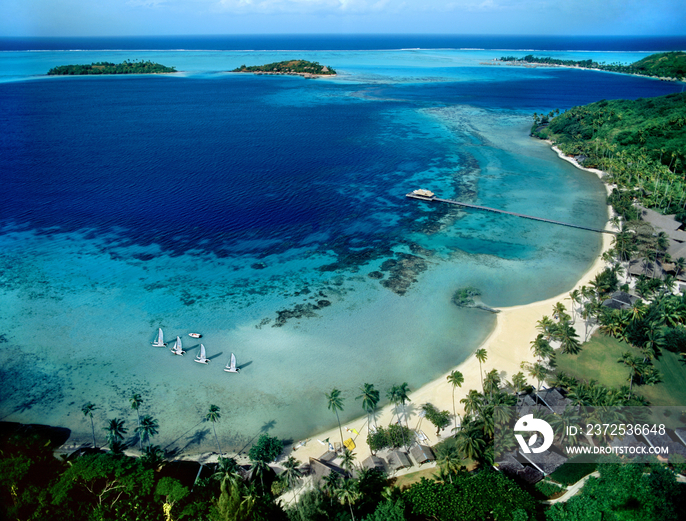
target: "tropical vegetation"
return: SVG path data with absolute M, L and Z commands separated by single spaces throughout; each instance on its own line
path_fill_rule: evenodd
M 324 66 L 318 63 L 305 60 L 286 60 L 279 62 L 271 63 L 263 65 L 250 66 L 242 65 L 230 72 L 251 72 L 284 73 L 323 75 L 335 75 L 336 71 L 330 67 Z
M 127 61 L 117 64 L 109 62 L 97 62 L 89 65 L 85 64 L 79 65 L 66 65 L 54 67 L 48 71 L 47 75 L 81 75 L 142 74 L 177 73 L 175 67 L 170 67 L 149 61 Z

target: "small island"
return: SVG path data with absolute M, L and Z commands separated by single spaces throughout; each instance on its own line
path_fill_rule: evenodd
M 230 72 L 261 74 L 278 75 L 295 75 L 302 76 L 306 78 L 315 78 L 321 76 L 335 76 L 336 72 L 333 68 L 321 65 L 317 62 L 312 62 L 304 60 L 288 60 L 259 66 L 250 66 L 242 65 Z
M 47 75 L 87 75 L 132 74 L 151 74 L 174 73 L 178 71 L 173 67 L 169 67 L 149 61 L 136 61 L 132 62 L 128 60 L 119 64 L 115 64 L 110 62 L 99 62 L 88 65 L 65 65 L 52 68 L 48 71 Z
M 520 58 L 513 56 L 508 56 L 483 64 L 498 64 L 504 62 L 510 65 L 533 66 L 548 66 L 569 67 L 591 69 L 635 75 L 648 76 L 671 81 L 682 81 L 686 75 L 686 52 L 679 51 L 653 54 L 629 65 L 599 63 L 589 59 L 580 61 L 556 59 L 549 57 L 537 57 L 530 54 Z

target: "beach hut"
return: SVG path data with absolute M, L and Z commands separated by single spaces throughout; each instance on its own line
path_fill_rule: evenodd
M 385 467 L 384 460 L 376 456 L 372 455 L 362 461 L 362 465 L 366 468 L 371 470 L 372 469 L 377 469 L 381 471 L 385 472 Z
M 405 468 L 411 467 L 412 464 L 405 452 L 397 449 L 389 453 L 388 458 L 388 463 L 389 467 L 392 471 L 396 471 Z
M 435 461 L 435 457 L 430 447 L 424 445 L 418 444 L 413 446 L 410 450 L 410 454 L 420 467 L 423 464 L 428 462 Z
M 333 472 L 340 474 L 341 476 L 345 476 L 345 472 L 339 467 L 329 462 L 321 461 L 315 458 L 309 457 L 309 463 L 310 471 L 312 475 L 315 482 L 317 482 Z

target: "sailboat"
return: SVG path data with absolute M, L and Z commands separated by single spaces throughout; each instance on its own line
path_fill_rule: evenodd
M 241 369 L 236 367 L 236 360 L 235 356 L 232 352 L 231 355 L 230 360 L 227 364 L 224 369 L 225 372 L 236 373 L 240 371 L 240 370 Z
M 164 338 L 162 328 L 158 328 L 158 334 L 157 338 L 152 344 L 153 347 L 166 347 L 167 343 L 164 342 Z
M 185 352 L 182 348 L 182 343 L 180 337 L 177 336 L 176 341 L 174 347 L 170 349 L 171 352 L 176 355 L 180 355 L 182 356 Z
M 210 360 L 206 357 L 206 353 L 205 348 L 203 344 L 200 344 L 200 354 L 195 357 L 197 358 L 193 360 L 198 363 L 207 364 Z

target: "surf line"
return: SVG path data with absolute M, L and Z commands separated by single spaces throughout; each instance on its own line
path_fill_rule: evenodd
M 616 235 L 617 232 L 609 230 L 589 227 L 538 217 L 518 213 L 472 204 L 446 199 L 436 197 L 434 193 L 428 190 L 419 189 L 405 195 L 406 197 L 429 202 L 439 202 L 451 204 L 466 208 L 494 212 L 547 223 L 569 227 L 600 233 L 606 233 Z

